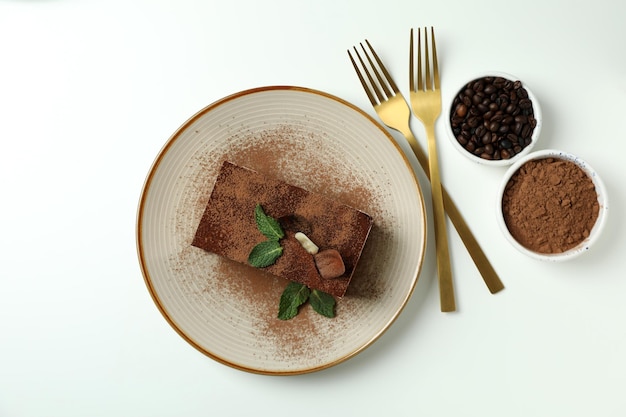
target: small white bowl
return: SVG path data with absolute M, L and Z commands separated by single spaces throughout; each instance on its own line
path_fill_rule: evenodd
M 457 96 L 470 82 L 487 77 L 500 77 L 514 82 L 520 80 L 519 78 L 507 73 L 495 71 L 482 73 L 470 78 L 465 82 L 461 86 L 452 96 L 444 114 L 444 118 L 447 132 L 450 139 L 454 147 L 462 154 L 469 159 L 479 164 L 490 166 L 507 166 L 511 165 L 531 152 L 539 137 L 542 125 L 542 114 L 540 105 L 536 97 L 526 84 L 522 82 L 522 86 L 527 92 L 532 104 L 534 117 L 536 120 L 536 125 L 531 136 L 531 142 L 517 154 L 508 159 L 489 160 L 476 155 L 464 148 L 458 141 L 453 132 L 451 120 L 451 116 L 456 110 L 454 101 Z
M 547 261 L 563 261 L 572 259 L 586 252 L 596 242 L 602 231 L 606 222 L 609 204 L 605 187 L 601 179 L 595 170 L 591 166 L 581 159 L 569 153 L 557 150 L 544 150 L 531 153 L 522 158 L 517 160 L 507 171 L 499 188 L 496 201 L 497 216 L 496 217 L 501 230 L 509 242 L 522 253 L 527 255 L 535 259 Z M 597 196 L 599 205 L 599 209 L 598 216 L 589 236 L 576 246 L 562 253 L 550 254 L 542 253 L 531 250 L 520 244 L 511 234 L 505 222 L 502 206 L 502 201 L 505 189 L 512 176 L 528 161 L 552 158 L 566 160 L 574 163 L 584 171 L 593 182 Z

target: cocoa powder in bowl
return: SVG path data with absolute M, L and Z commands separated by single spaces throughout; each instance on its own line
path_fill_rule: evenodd
M 567 253 L 581 247 L 583 243 L 589 240 L 605 207 L 603 186 L 589 168 L 584 163 L 574 156 L 557 151 L 543 151 L 528 156 L 510 169 L 503 184 L 499 199 L 503 228 L 517 244 L 540 257 Z

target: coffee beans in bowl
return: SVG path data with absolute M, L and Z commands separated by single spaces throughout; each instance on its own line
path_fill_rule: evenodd
M 596 171 L 578 157 L 561 151 L 547 150 L 532 153 L 522 158 L 510 167 L 499 190 L 497 202 L 498 221 L 503 232 L 510 242 L 523 253 L 538 259 L 558 261 L 572 258 L 586 252 L 599 235 L 605 223 L 608 206 L 605 188 Z
M 470 159 L 480 163 L 498 166 L 509 165 L 530 152 L 538 137 L 541 127 L 541 113 L 539 105 L 533 93 L 518 79 L 510 75 L 502 73 L 491 73 L 487 75 L 474 77 L 459 89 L 452 100 L 446 120 L 450 136 L 455 147 Z

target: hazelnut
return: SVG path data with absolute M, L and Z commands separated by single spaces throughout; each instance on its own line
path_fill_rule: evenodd
M 342 276 L 345 272 L 345 266 L 342 258 L 339 252 L 334 249 L 328 249 L 319 252 L 313 256 L 317 268 L 320 274 L 323 279 L 333 279 Z

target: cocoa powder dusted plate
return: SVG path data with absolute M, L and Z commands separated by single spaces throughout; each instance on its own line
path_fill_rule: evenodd
M 605 223 L 608 206 L 608 201 L 604 185 L 597 173 L 591 166 L 581 159 L 571 154 L 555 150 L 546 150 L 533 153 L 521 159 L 508 170 L 498 194 L 498 221 L 505 235 L 514 246 L 522 252 L 537 259 L 557 261 L 571 259 L 587 251 L 599 236 Z
M 400 314 L 415 287 L 424 257 L 426 229 L 424 203 L 419 184 L 405 156 L 388 133 L 367 114 L 343 100 L 323 92 L 297 87 L 264 87 L 234 94 L 205 107 L 183 124 L 166 143 L 149 172 L 140 200 L 137 225 L 137 241 L 139 260 L 147 288 L 160 312 L 178 334 L 202 353 L 226 365 L 250 372 L 277 375 L 299 374 L 324 369 L 353 357 L 377 340 Z M 223 161 L 232 162 L 367 212 L 375 221 L 345 297 L 337 299 L 335 318 L 322 317 L 305 304 L 297 316 L 287 321 L 277 319 L 278 300 L 287 283 L 259 269 L 235 262 L 195 247 L 191 244 Z

